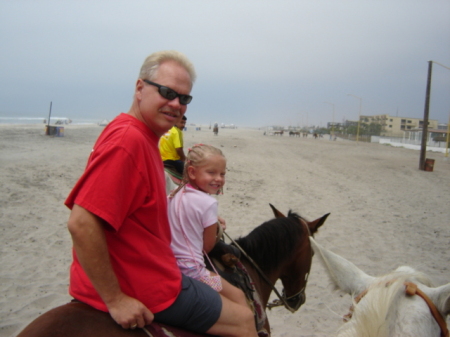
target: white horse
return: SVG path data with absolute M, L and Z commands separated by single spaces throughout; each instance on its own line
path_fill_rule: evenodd
M 409 267 L 400 267 L 391 273 L 380 277 L 371 277 L 359 269 L 355 265 L 343 258 L 322 247 L 310 238 L 314 251 L 326 268 L 328 273 L 335 285 L 343 291 L 351 295 L 353 299 L 353 304 L 348 315 L 346 315 L 347 321 L 338 331 L 338 336 L 345 337 L 426 337 L 449 336 L 445 319 L 450 313 L 450 283 L 439 287 L 433 287 L 428 277 Z M 430 301 L 430 307 L 426 301 L 426 297 Z M 420 296 L 424 294 L 425 299 Z
M 165 173 L 166 192 L 167 197 L 168 196 L 172 190 L 173 190 L 179 186 L 175 184 L 169 174 L 165 171 L 164 173 Z

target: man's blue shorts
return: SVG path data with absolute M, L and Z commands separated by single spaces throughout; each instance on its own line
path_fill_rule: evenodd
M 207 285 L 189 277 L 182 275 L 182 289 L 176 301 L 168 308 L 160 312 L 155 314 L 155 321 L 185 329 L 199 333 L 205 333 L 216 323 L 219 318 L 222 308 L 222 301 L 219 293 Z

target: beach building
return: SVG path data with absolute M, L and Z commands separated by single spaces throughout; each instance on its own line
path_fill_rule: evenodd
M 398 137 L 403 137 L 405 131 L 410 131 L 424 128 L 423 127 L 423 119 L 418 118 L 402 117 L 396 117 L 386 114 L 381 115 L 365 116 L 360 116 L 360 123 L 371 124 L 373 123 L 381 125 L 381 136 Z M 428 129 L 438 129 L 439 121 L 430 119 L 428 121 Z

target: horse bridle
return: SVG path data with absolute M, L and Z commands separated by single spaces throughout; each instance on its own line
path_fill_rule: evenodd
M 299 292 L 289 297 L 286 297 L 284 289 L 282 290 L 281 301 L 276 299 L 266 305 L 270 309 L 274 307 L 276 307 L 284 305 L 286 309 L 293 313 L 297 311 L 301 306 L 304 302 L 305 296 L 304 294 L 306 287 L 303 287 Z M 292 301 L 293 305 L 290 305 Z
M 286 309 L 293 313 L 297 311 L 304 302 L 305 295 L 304 294 L 306 288 L 306 284 L 298 293 L 288 297 L 286 297 L 284 287 L 281 295 L 275 286 L 267 277 L 261 269 L 257 264 L 228 234 L 225 231 L 224 233 L 231 241 L 249 261 L 258 272 L 263 279 L 272 289 L 278 297 L 278 300 L 273 300 L 272 303 L 268 303 L 267 307 L 270 309 L 274 307 L 280 306 L 284 305 Z M 305 224 L 309 236 L 310 234 L 309 227 Z M 293 302 L 293 305 L 289 304 Z M 303 224 L 303 221 L 300 222 Z
M 287 309 L 293 313 L 297 311 L 301 306 L 305 302 L 306 298 L 305 292 L 306 288 L 307 279 L 309 275 L 309 271 L 306 275 L 306 282 L 304 287 L 297 293 L 289 297 L 286 297 L 284 289 L 282 291 L 282 300 L 273 300 L 272 303 L 268 303 L 267 307 L 270 309 L 273 307 L 284 305 Z M 299 219 L 302 224 L 307 228 L 308 238 L 312 235 L 308 225 L 301 219 Z M 311 248 L 311 260 L 312 258 L 313 252 Z M 293 305 L 290 304 L 292 301 Z

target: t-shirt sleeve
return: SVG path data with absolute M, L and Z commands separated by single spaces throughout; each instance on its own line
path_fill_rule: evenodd
M 202 222 L 203 228 L 206 228 L 217 223 L 218 219 L 218 205 L 217 201 L 214 201 L 210 206 L 206 208 L 204 213 L 203 216 L 203 220 Z
M 93 153 L 88 165 L 83 175 L 79 180 L 66 201 L 66 205 L 71 209 L 75 203 L 106 221 L 117 231 L 128 216 L 134 212 L 136 207 L 144 202 L 147 192 L 143 187 L 145 185 L 133 159 L 125 149 L 119 146 L 115 146 L 110 148 L 102 149 L 98 155 Z

